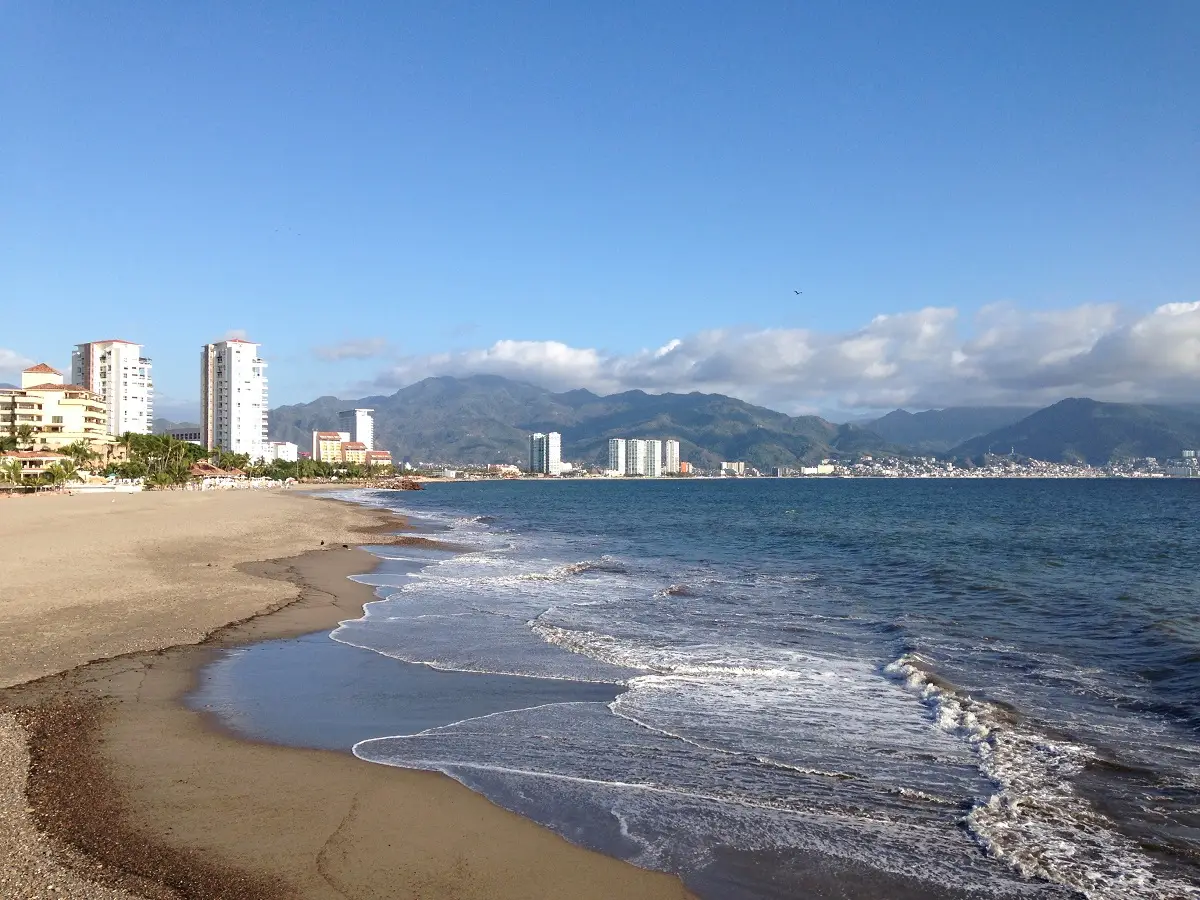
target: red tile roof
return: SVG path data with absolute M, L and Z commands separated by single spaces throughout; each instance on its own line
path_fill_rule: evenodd
M 52 451 L 5 451 L 0 453 L 0 457 L 24 459 L 63 459 L 67 458 L 65 454 Z
M 341 446 L 343 449 L 356 450 L 366 450 L 365 444 L 361 442 L 355 442 L 343 442 Z
M 315 432 L 319 440 L 337 440 L 340 436 L 338 432 L 324 431 Z
M 90 389 L 85 386 L 80 385 L 53 383 L 46 383 L 19 389 L 29 391 L 76 391 L 91 393 Z
M 61 375 L 62 373 L 45 363 L 40 363 L 38 364 L 23 370 L 24 373 L 40 373 Z

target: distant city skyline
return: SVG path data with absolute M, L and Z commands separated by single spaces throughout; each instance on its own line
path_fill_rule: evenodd
M 156 416 L 197 417 L 193 327 L 176 323 L 202 315 L 208 341 L 252 335 L 269 349 L 275 404 L 386 394 L 431 374 L 497 373 L 556 389 L 720 392 L 789 413 L 818 412 L 845 419 L 868 411 L 970 404 L 1046 404 L 1071 395 L 1107 400 L 1192 399 L 1200 376 L 1200 230 L 1193 87 L 1200 82 L 1200 6 L 1166 1 L 1146 4 L 954 5 L 901 8 L 867 1 L 820 8 L 772 1 L 739 8 L 701 2 L 679 9 L 390 6 L 192 9 L 174 5 L 10 5 L 0 15 L 0 107 L 6 168 L 5 216 L 0 217 L 0 298 L 29 314 L 0 332 L 0 382 L 16 383 L 21 369 L 41 360 L 68 371 L 71 346 L 94 335 L 136 339 L 154 362 Z

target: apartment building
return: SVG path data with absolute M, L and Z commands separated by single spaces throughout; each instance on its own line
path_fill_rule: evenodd
M 342 462 L 342 454 L 341 450 L 342 444 L 350 441 L 350 436 L 348 432 L 314 431 L 312 439 L 312 460 L 321 462 L 332 463 Z
M 204 345 L 201 352 L 201 366 L 202 444 L 209 449 L 215 448 L 249 455 L 252 460 L 263 459 L 268 441 L 268 400 L 266 370 L 268 364 L 259 356 L 259 344 L 239 339 L 230 339 Z
M 105 340 L 78 344 L 72 352 L 71 363 L 71 383 L 81 386 L 103 398 L 106 409 L 106 431 L 115 437 L 128 432 L 140 434 L 151 434 L 153 421 L 153 400 L 152 361 L 142 355 L 142 345 L 122 340 Z
M 558 476 L 562 471 L 561 448 L 561 434 L 556 432 L 549 433 L 535 433 L 530 436 L 530 472 L 553 475 Z
M 349 434 L 349 441 L 363 443 L 367 450 L 375 450 L 374 435 L 373 409 L 360 408 L 338 412 L 340 429 Z
M 80 441 L 90 444 L 97 452 L 107 451 L 116 441 L 108 431 L 107 408 L 103 398 L 83 386 L 65 383 L 62 373 L 43 363 L 24 370 L 21 375 L 21 388 L 0 389 L 0 434 L 18 436 L 24 426 L 28 426 L 34 447 L 56 449 Z
M 621 438 L 614 438 L 609 440 L 608 445 L 608 471 L 624 474 L 626 467 L 626 440 Z
M 662 473 L 681 473 L 680 462 L 680 444 L 678 440 L 671 439 L 663 440 L 662 447 Z
M 645 476 L 647 472 L 647 442 L 642 439 L 628 439 L 625 443 L 625 455 L 626 463 L 624 471 L 626 476 Z
M 645 441 L 646 449 L 646 457 L 645 476 L 655 478 L 660 477 L 662 469 L 662 441 L 655 439 L 648 439 Z

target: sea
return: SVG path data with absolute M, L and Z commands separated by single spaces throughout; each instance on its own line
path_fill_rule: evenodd
M 438 771 L 578 844 L 680 876 L 704 898 L 1088 898 L 1092 900 L 1193 900 L 1200 891 L 1200 482 L 1173 480 L 658 479 L 431 483 L 423 492 L 348 491 L 344 498 L 395 511 L 453 550 L 379 545 L 380 567 L 359 579 L 374 586 L 378 600 L 333 632 L 261 651 L 307 659 L 339 654 L 336 679 L 311 664 L 293 708 L 254 674 L 253 647 L 216 664 L 201 689 L 201 706 L 221 709 L 232 728 L 270 736 L 267 710 L 292 709 L 287 721 L 308 716 L 318 693 L 330 709 L 355 709 L 356 727 L 321 729 L 324 739 L 376 764 Z M 421 712 L 371 718 L 400 702 Z

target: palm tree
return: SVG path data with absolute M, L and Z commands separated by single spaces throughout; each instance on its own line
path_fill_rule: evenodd
M 79 440 L 62 448 L 61 452 L 72 458 L 76 466 L 82 468 L 86 467 L 98 457 L 92 450 L 86 441 Z
M 17 427 L 17 440 L 19 445 L 26 449 L 32 449 L 34 442 L 32 425 L 24 424 Z
M 24 476 L 22 466 L 20 460 L 16 458 L 8 458 L 0 460 L 0 483 L 7 483 L 15 485 L 19 485 L 23 483 Z
M 74 461 L 67 459 L 52 463 L 44 469 L 44 475 L 53 485 L 60 486 L 70 481 L 79 480 L 79 473 Z

